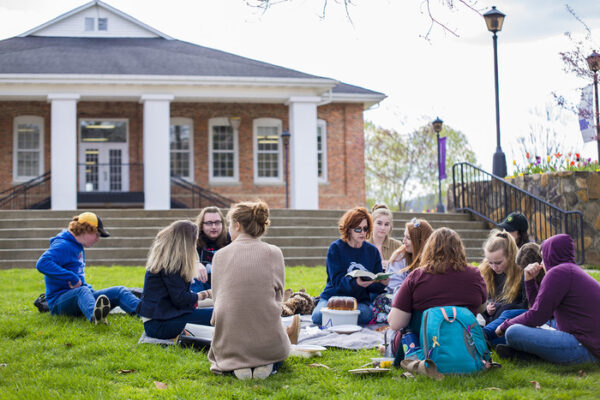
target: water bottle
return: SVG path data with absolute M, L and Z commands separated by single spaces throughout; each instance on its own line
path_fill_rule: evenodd
M 403 330 L 403 334 L 401 340 L 405 356 L 405 359 L 410 358 L 416 359 L 417 357 L 416 351 L 420 348 L 418 336 L 410 329 L 405 329 L 407 330 Z

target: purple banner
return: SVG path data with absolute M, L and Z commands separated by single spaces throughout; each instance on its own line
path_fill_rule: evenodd
M 440 161 L 440 165 L 438 166 L 440 179 L 445 179 L 446 177 L 446 137 L 443 137 L 439 138 L 439 147 Z

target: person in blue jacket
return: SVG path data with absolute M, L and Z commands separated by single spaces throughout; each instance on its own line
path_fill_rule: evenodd
M 146 335 L 159 339 L 173 339 L 182 334 L 186 324 L 210 325 L 213 308 L 196 308 L 198 302 L 212 295 L 211 290 L 202 291 L 197 293 L 192 291 L 190 287 L 193 279 L 199 275 L 200 264 L 196 250 L 199 229 L 197 225 L 187 220 L 178 220 L 160 231 L 152 244 L 146 264 L 146 271 L 141 305 L 139 313 L 142 318 Z
M 96 324 L 100 322 L 106 323 L 106 316 L 113 307 L 120 306 L 126 313 L 136 314 L 141 301 L 126 288 L 122 286 L 118 286 L 95 291 L 85 280 L 85 248 L 93 247 L 101 238 L 111 236 L 104 228 L 101 220 L 95 213 L 85 212 L 73 218 L 68 227 L 50 240 L 50 248 L 43 253 L 35 267 L 45 276 L 46 296 L 51 315 L 62 315 L 79 316 L 83 314 L 89 321 Z
M 357 322 L 362 325 L 368 324 L 371 320 L 373 315 L 372 308 L 372 302 L 379 294 L 384 292 L 389 279 L 378 281 L 367 281 L 360 278 L 352 278 L 346 275 L 353 270 L 358 269 L 376 273 L 382 272 L 382 262 L 380 254 L 377 248 L 365 240 L 371 237 L 373 229 L 373 222 L 365 207 L 355 207 L 344 214 L 340 220 L 339 225 L 340 238 L 331 244 L 328 251 L 326 260 L 327 282 L 312 315 L 313 324 L 322 325 L 322 316 L 321 309 L 326 306 L 329 299 L 334 296 L 347 296 L 356 298 L 357 308 L 360 312 Z

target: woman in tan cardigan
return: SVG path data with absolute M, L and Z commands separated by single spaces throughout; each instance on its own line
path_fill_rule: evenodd
M 260 238 L 270 223 L 268 207 L 263 201 L 255 202 L 238 203 L 231 208 L 227 216 L 232 243 L 214 254 L 212 273 L 212 291 L 214 307 L 211 323 L 216 327 L 208 358 L 211 363 L 211 371 L 216 373 L 231 372 L 239 379 L 264 379 L 272 373 L 290 353 L 290 342 L 281 322 L 281 303 L 283 295 L 285 276 L 284 261 L 282 253 L 278 247 L 262 242 Z

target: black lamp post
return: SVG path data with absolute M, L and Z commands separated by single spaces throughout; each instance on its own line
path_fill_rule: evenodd
M 497 32 L 501 31 L 505 15 L 493 6 L 491 10 L 483 14 L 488 30 L 493 32 L 494 63 L 495 85 L 496 118 L 496 125 L 497 147 L 493 157 L 493 174 L 504 178 L 507 173 L 506 158 L 501 148 L 500 129 L 499 104 L 498 64 L 497 49 Z
M 435 117 L 437 118 L 432 122 L 433 129 L 436 133 L 437 139 L 437 144 L 438 178 L 438 202 L 437 206 L 436 211 L 440 213 L 444 213 L 445 209 L 442 201 L 441 178 L 441 173 L 440 138 L 439 134 L 442 129 L 443 121 L 439 117 Z
M 595 103 L 595 111 L 596 137 L 598 149 L 598 161 L 600 164 L 600 115 L 599 106 L 598 83 L 598 70 L 600 70 L 600 55 L 596 51 L 592 51 L 594 52 L 586 59 L 590 69 L 594 75 L 594 81 Z
M 288 164 L 289 145 L 290 137 L 291 135 L 289 131 L 283 131 L 281 135 L 282 140 L 284 148 L 285 176 L 285 188 L 286 204 L 286 208 L 289 208 L 289 180 L 288 176 L 289 176 L 288 168 L 289 162 Z

